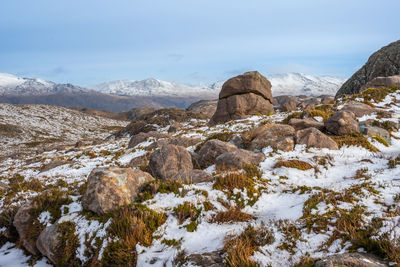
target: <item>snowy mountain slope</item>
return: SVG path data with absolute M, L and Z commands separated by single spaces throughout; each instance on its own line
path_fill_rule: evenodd
M 49 81 L 44 80 L 39 78 L 23 78 L 19 77 L 9 74 L 0 73 L 0 95 L 19 95 L 17 96 L 25 95 L 44 95 L 60 93 L 87 93 L 91 91 L 91 90 L 70 84 L 59 84 Z
M 344 83 L 346 79 L 334 77 L 326 76 L 316 76 L 298 73 L 289 73 L 285 74 L 280 74 L 267 76 L 270 81 L 272 85 L 272 94 L 275 95 L 303 95 L 315 96 L 322 95 L 335 95 L 340 86 Z
M 0 134 L 1 138 L 0 147 L 0 155 L 12 150 L 14 146 L 18 146 L 20 150 L 25 147 L 32 147 L 37 145 L 55 143 L 69 143 L 78 141 L 84 139 L 103 139 L 120 127 L 126 126 L 128 122 L 109 119 L 103 117 L 90 115 L 77 111 L 61 107 L 45 105 L 17 105 L 0 103 Z
M 206 99 L 210 96 L 215 96 L 220 88 L 215 88 L 204 86 L 191 86 L 174 82 L 164 81 L 152 78 L 139 81 L 129 80 L 121 80 L 103 83 L 93 87 L 95 89 L 103 93 L 115 94 L 120 95 L 143 96 L 187 96 L 204 96 Z
M 93 89 L 105 93 L 121 95 L 140 96 L 204 96 L 204 98 L 212 97 L 216 98 L 224 82 L 218 81 L 206 86 L 201 85 L 197 86 L 193 86 L 172 82 L 168 82 L 152 78 L 139 81 L 123 80 L 108 82 L 94 86 Z M 272 91 L 273 95 L 282 95 L 286 94 L 291 95 L 305 95 L 316 96 L 325 94 L 334 95 L 339 88 L 344 83 L 345 79 L 326 76 L 316 76 L 297 73 L 286 73 L 288 74 L 266 75 L 272 84 Z

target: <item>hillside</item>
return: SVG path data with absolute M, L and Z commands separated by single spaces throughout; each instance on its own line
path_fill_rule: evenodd
M 2 179 L 0 208 L 2 217 L 0 228 L 2 232 L 0 258 L 22 266 L 35 261 L 42 266 L 52 263 L 59 266 L 99 264 L 104 266 L 123 265 L 152 266 L 220 266 L 231 261 L 234 266 L 310 266 L 319 260 L 349 252 L 366 252 L 370 254 L 354 254 L 362 260 L 383 264 L 400 262 L 400 246 L 397 237 L 400 233 L 398 202 L 400 193 L 399 166 L 400 136 L 398 130 L 400 92 L 397 88 L 366 91 L 361 95 L 336 100 L 330 104 L 316 104 L 314 110 L 301 110 L 301 102 L 295 112 L 277 112 L 272 115 L 256 115 L 211 126 L 206 120 L 192 119 L 165 126 L 165 118 L 151 118 L 152 131 L 141 125 L 143 131 L 130 137 L 112 138 L 97 144 L 87 143 L 73 149 L 68 147 L 48 152 L 39 151 L 33 156 L 9 158 L 0 162 L 0 171 Z M 67 137 L 72 140 L 107 136 L 107 131 L 102 127 L 121 126 L 125 123 L 85 116 L 73 111 L 45 106 L 17 106 L 1 104 L 2 123 L 18 124 L 25 133 L 20 142 L 31 142 L 37 133 L 54 138 Z M 300 123 L 310 123 L 319 128 L 324 139 L 308 147 L 286 132 L 276 132 L 269 138 L 279 138 L 269 145 L 263 142 L 270 139 L 257 137 L 273 129 L 291 129 Z M 166 159 L 169 166 L 166 171 L 176 170 L 175 163 L 183 169 L 192 166 L 196 175 L 190 181 L 184 174 L 182 180 L 149 179 L 149 174 L 158 175 L 155 168 Z M 132 177 L 138 173 L 141 181 L 152 180 L 135 193 L 121 189 Z M 336 114 L 345 115 L 340 127 L 355 127 L 354 133 L 339 135 L 331 125 Z M 237 164 L 243 159 L 255 162 L 226 172 L 220 160 L 240 152 L 241 156 L 224 162 L 228 164 Z M 94 198 L 92 180 L 102 178 L 108 185 L 98 192 L 103 198 Z M 125 206 L 114 196 L 135 196 L 135 202 Z M 24 255 L 21 246 L 40 255 L 37 248 L 48 257 Z M 174 149 L 177 143 L 182 147 L 159 155 L 166 143 Z M 297 128 L 290 134 L 298 136 L 305 131 Z M 31 214 L 28 221 L 19 220 L 25 214 Z M 374 132 L 360 133 L 362 127 Z M 280 149 L 275 148 L 279 143 L 288 145 Z M 135 130 L 134 123 L 125 129 Z M 345 110 L 358 115 L 346 115 Z M 314 147 L 329 144 L 329 148 Z M 231 152 L 220 152 L 221 147 Z M 13 224 L 17 226 L 19 235 L 15 231 Z M 209 155 L 217 157 L 210 161 Z

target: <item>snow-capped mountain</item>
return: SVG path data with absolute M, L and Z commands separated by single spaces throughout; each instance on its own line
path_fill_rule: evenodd
M 152 78 L 138 81 L 132 80 L 122 80 L 107 82 L 95 86 L 92 88 L 103 93 L 131 96 L 163 96 L 198 97 L 202 96 L 204 99 L 211 98 L 217 98 L 224 81 L 218 81 L 209 85 L 204 85 L 192 86 L 180 83 L 163 81 Z M 266 75 L 272 84 L 272 94 L 276 96 L 279 95 L 304 95 L 315 96 L 327 94 L 328 95 L 335 95 L 340 86 L 344 83 L 345 79 L 327 76 L 316 76 L 297 73 L 286 73 L 288 74 Z
M 274 96 L 281 95 L 306 95 L 310 96 L 327 95 L 335 95 L 339 88 L 344 83 L 346 79 L 342 78 L 333 77 L 327 76 L 316 76 L 299 73 L 288 73 L 284 74 L 279 74 L 266 76 L 270 81 L 272 85 L 272 93 Z
M 20 96 L 32 96 L 53 94 L 60 93 L 86 93 L 91 90 L 70 84 L 60 84 L 38 78 L 23 78 L 15 76 L 10 74 L 0 73 L 0 95 L 5 96 L 13 95 Z
M 191 86 L 184 84 L 173 82 L 164 81 L 153 78 L 138 81 L 132 80 L 121 80 L 108 82 L 97 85 L 92 88 L 103 93 L 131 96 L 160 96 L 167 97 L 165 96 L 176 97 L 197 97 L 202 96 L 205 98 L 216 97 L 220 88 L 214 88 L 206 86 Z

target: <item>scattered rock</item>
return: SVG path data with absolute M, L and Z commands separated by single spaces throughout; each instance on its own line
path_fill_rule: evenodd
M 223 257 L 221 253 L 219 252 L 206 252 L 208 253 L 198 254 L 192 254 L 188 256 L 189 261 L 193 262 L 196 266 L 207 267 L 220 267 L 224 266 L 223 261 Z
M 110 167 L 108 168 L 97 168 L 92 171 L 88 178 L 87 185 L 87 189 L 82 198 L 82 205 L 85 210 L 89 210 L 101 215 L 109 212 L 122 206 L 132 203 L 136 197 L 141 186 L 155 179 L 149 174 L 136 169 Z
M 206 168 L 215 163 L 215 159 L 220 155 L 227 152 L 233 151 L 238 149 L 235 145 L 215 139 L 214 139 L 207 141 L 200 149 L 197 154 L 197 161 L 200 167 L 202 168 Z
M 134 108 L 127 112 L 121 112 L 125 114 L 126 114 L 127 119 L 133 121 L 138 120 L 143 116 L 147 114 L 149 114 L 155 111 L 156 110 L 154 107 L 144 106 L 142 107 L 140 107 Z
M 169 143 L 174 145 L 186 147 L 193 146 L 201 142 L 201 138 L 197 137 L 189 137 L 179 136 L 172 139 L 173 140 Z
M 308 147 L 323 148 L 327 148 L 333 150 L 337 150 L 338 146 L 336 142 L 331 138 L 324 134 L 316 128 L 311 127 L 309 128 L 297 131 L 296 136 L 296 143 L 299 144 L 304 144 Z
M 58 226 L 58 222 L 56 222 L 56 223 L 52 225 L 47 227 L 43 230 L 39 236 L 39 237 L 36 242 L 36 245 L 41 254 L 47 257 L 50 261 L 51 262 L 56 265 L 58 260 L 57 255 L 57 249 L 59 245 L 59 234 L 57 231 Z
M 390 133 L 385 129 L 379 127 L 373 126 L 360 126 L 360 130 L 362 134 L 370 137 L 379 136 L 383 138 L 386 142 L 390 144 L 391 142 Z
M 119 131 L 113 135 L 107 138 L 107 140 L 109 140 L 113 138 L 120 138 L 126 136 L 133 136 L 137 134 L 142 132 L 144 133 L 157 130 L 157 127 L 153 125 L 149 125 L 146 121 L 140 120 L 136 121 L 133 121 L 124 128 Z
M 263 125 L 253 131 L 253 138 L 250 137 L 251 141 L 248 149 L 261 151 L 264 148 L 269 146 L 275 149 L 286 151 L 291 151 L 294 147 L 294 141 L 295 129 L 291 126 L 287 125 L 275 124 L 268 125 Z
M 171 138 L 171 136 L 167 134 L 158 132 L 156 131 L 145 132 L 147 133 L 142 132 L 137 134 L 131 137 L 130 142 L 129 140 L 128 148 L 132 148 L 141 143 L 145 141 L 150 137 L 158 139 L 169 138 Z
M 41 172 L 45 172 L 55 168 L 62 165 L 68 164 L 68 162 L 67 161 L 59 160 L 55 160 L 51 162 L 42 166 L 39 171 Z
M 215 161 L 215 165 L 218 170 L 236 169 L 240 169 L 248 165 L 258 165 L 266 159 L 263 153 L 256 153 L 246 150 L 238 149 L 233 151 L 227 152 L 218 156 Z
M 372 54 L 364 66 L 361 67 L 351 78 L 346 81 L 338 91 L 335 97 L 337 98 L 346 94 L 356 94 L 360 93 L 364 85 L 370 81 L 377 77 L 386 77 L 400 74 L 400 39 L 382 48 L 376 52 Z
M 228 142 L 235 145 L 238 148 L 242 149 L 246 148 L 246 146 L 241 136 L 242 135 L 237 134 L 232 135 L 229 139 Z
M 296 130 L 300 130 L 305 129 L 311 127 L 318 128 L 316 129 L 323 130 L 324 128 L 324 124 L 323 122 L 319 122 L 312 118 L 308 118 L 302 119 L 293 118 L 289 120 L 288 124 L 295 128 Z
M 321 104 L 328 105 L 328 104 L 332 104 L 334 100 L 334 96 L 327 95 L 323 95 L 319 97 L 321 97 Z
M 231 120 L 242 119 L 251 115 L 264 114 L 269 114 L 274 112 L 272 104 L 271 83 L 263 76 L 255 71 L 253 72 L 248 72 L 230 79 L 223 84 L 220 94 L 216 112 L 215 113 L 209 122 L 211 125 L 226 122 Z
M 273 98 L 276 100 L 278 106 L 281 106 L 286 103 L 292 101 L 296 103 L 296 106 L 299 101 L 299 97 L 290 95 L 280 95 Z
M 290 101 L 288 101 L 281 105 L 280 109 L 284 112 L 293 111 L 297 110 L 296 102 L 292 100 Z
M 329 118 L 329 119 L 325 121 L 325 126 L 328 131 L 336 135 L 344 135 L 360 131 L 358 122 L 355 120 L 355 116 L 352 112 L 344 111 L 339 111 L 335 113 Z
M 315 262 L 313 266 L 318 267 L 324 267 L 341 266 L 374 267 L 384 267 L 388 266 L 386 263 L 375 256 L 370 254 L 360 253 L 345 253 L 341 254 L 328 256 Z
M 150 157 L 149 165 L 149 169 L 153 176 L 159 179 L 166 180 L 170 180 L 180 172 L 178 171 L 188 171 L 193 169 L 192 159 L 190 154 L 185 148 L 181 146 L 177 146 L 169 144 L 161 147 L 152 153 Z
M 193 170 L 183 170 L 179 171 L 177 175 L 176 175 L 170 180 L 180 181 L 184 183 L 194 183 L 209 182 L 214 181 L 214 177 L 208 173 L 202 170 L 195 169 Z
M 349 101 L 348 103 L 347 101 L 341 110 L 343 111 L 347 111 L 351 112 L 357 117 L 361 117 L 365 115 L 369 115 L 375 112 L 375 109 L 372 107 L 366 104 L 360 102 L 354 101 Z
M 18 210 L 18 211 L 14 217 L 13 224 L 16 229 L 18 233 L 20 242 L 25 249 L 29 252 L 34 255 L 38 255 L 39 253 L 35 243 L 37 241 L 32 239 L 29 235 L 30 231 L 33 226 L 33 222 L 35 218 L 31 215 L 31 211 L 33 208 L 33 202 L 30 201 L 22 205 Z
M 211 118 L 215 112 L 217 108 L 217 106 L 218 100 L 201 100 L 190 105 L 187 109 L 188 110 L 194 112 L 199 113 L 207 117 L 207 118 Z
M 132 168 L 136 168 L 144 166 L 148 166 L 149 160 L 149 154 L 144 154 L 144 155 L 137 157 L 133 158 L 128 165 L 128 167 Z
M 168 130 L 169 133 L 174 133 L 178 131 L 183 127 L 181 123 L 175 122 L 171 124 Z

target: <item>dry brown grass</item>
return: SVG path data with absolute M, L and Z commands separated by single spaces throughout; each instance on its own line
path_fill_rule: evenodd
M 254 216 L 251 215 L 243 212 L 239 209 L 234 207 L 231 207 L 230 209 L 226 211 L 222 211 L 216 214 L 212 221 L 213 222 L 223 223 L 240 222 L 245 222 L 254 219 Z
M 286 167 L 287 168 L 295 168 L 301 170 L 308 170 L 314 168 L 312 165 L 306 162 L 298 160 L 282 160 L 275 163 L 274 168 Z
M 226 266 L 233 267 L 252 267 L 259 265 L 250 258 L 258 248 L 267 244 L 274 242 L 274 237 L 272 233 L 263 225 L 259 227 L 247 227 L 243 233 L 236 237 L 229 236 L 226 240 L 223 250 L 226 254 Z

